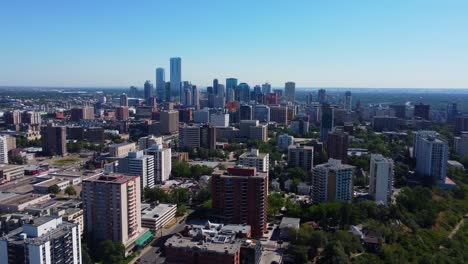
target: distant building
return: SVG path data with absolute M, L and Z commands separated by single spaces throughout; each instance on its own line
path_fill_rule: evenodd
M 351 112 L 352 110 L 352 96 L 350 91 L 347 91 L 346 93 L 345 91 L 344 107 L 347 112 Z
M 152 155 L 154 159 L 154 179 L 156 183 L 161 183 L 167 181 L 170 177 L 171 172 L 172 168 L 172 152 L 171 148 L 165 148 L 160 144 L 154 145 L 145 151 L 145 155 Z
M 265 124 L 260 124 L 258 120 L 241 120 L 240 125 L 240 137 L 245 138 L 256 140 L 259 140 L 265 142 L 268 140 L 268 126 Z
M 251 151 L 249 152 L 243 153 L 239 158 L 239 163 L 241 166 L 250 167 L 255 167 L 259 172 L 263 172 L 268 173 L 269 171 L 269 154 L 267 153 L 260 153 L 258 149 L 251 149 Z
M 79 230 L 77 225 L 67 222 L 63 222 L 61 217 L 44 216 L 33 220 L 31 223 L 26 223 L 21 227 L 12 231 L 0 238 L 0 263 L 39 263 L 43 264 L 62 263 L 81 264 L 81 244 Z
M 44 126 L 41 130 L 42 152 L 46 155 L 50 156 L 55 155 L 60 155 L 62 156 L 67 154 L 66 137 L 66 126 L 57 126 L 50 124 L 48 126 Z
M 448 148 L 447 142 L 439 137 L 435 131 L 418 131 L 414 132 L 413 141 L 413 151 L 416 162 L 416 167 L 415 171 L 417 175 L 430 179 L 430 181 L 444 186 L 447 172 Z
M 156 68 L 156 95 L 161 101 L 165 101 L 165 72 L 164 68 Z
M 430 105 L 425 104 L 421 103 L 420 103 L 414 106 L 414 115 L 415 117 L 419 117 L 426 120 L 429 120 Z
M 157 137 L 150 135 L 151 136 L 142 137 L 138 139 L 138 142 L 139 150 L 142 150 L 147 149 L 153 146 L 154 145 L 159 145 L 163 144 L 163 140 L 162 137 Z
M 139 176 L 140 180 L 141 192 L 142 194 L 145 187 L 153 188 L 155 185 L 155 165 L 154 156 L 150 155 L 144 155 L 144 153 L 141 149 L 141 151 L 135 151 L 129 152 L 127 157 L 123 158 L 118 158 L 118 164 L 117 171 L 120 173 Z
M 271 122 L 275 122 L 281 124 L 288 124 L 288 108 L 284 106 L 271 106 L 270 109 L 270 120 Z
M 253 109 L 253 118 L 254 120 L 258 120 L 263 123 L 267 123 L 270 122 L 270 107 L 269 107 L 266 105 L 255 105 Z
M 182 71 L 181 58 L 179 57 L 173 57 L 175 58 L 170 58 L 170 94 L 171 98 L 174 98 L 174 101 L 179 101 L 180 103 L 180 99 L 182 92 L 181 93 L 182 86 Z
M 393 179 L 393 161 L 390 159 L 388 159 L 379 154 L 372 154 L 370 159 L 369 180 L 369 192 L 372 196 L 376 202 L 386 205 L 391 201 L 393 187 L 392 183 Z
M 210 115 L 210 124 L 215 127 L 228 127 L 229 125 L 229 114 L 221 113 L 214 113 Z
M 347 164 L 347 158 L 348 146 L 349 138 L 348 133 L 340 131 L 335 131 L 328 134 L 327 144 L 327 148 L 328 158 L 341 160 L 343 164 Z
M 373 129 L 377 132 L 388 131 L 396 131 L 398 126 L 398 121 L 397 117 L 389 116 L 374 116 L 372 122 Z
M 314 203 L 338 201 L 347 202 L 351 202 L 353 195 L 353 176 L 355 167 L 350 165 L 342 164 L 341 161 L 331 159 L 325 164 L 318 165 L 313 169 L 312 176 L 312 199 Z
M 296 91 L 295 83 L 293 82 L 286 82 L 285 85 L 285 96 L 288 101 L 294 102 L 295 100 L 295 89 Z
M 7 136 L 0 136 L 0 164 L 8 164 L 8 141 Z
M 455 119 L 455 124 L 454 131 L 456 135 L 460 135 L 463 132 L 468 131 L 468 115 L 463 115 L 465 116 L 457 116 Z
M 303 169 L 306 171 L 312 171 L 313 167 L 314 148 L 310 146 L 306 146 L 294 145 L 288 148 L 288 166 L 291 167 L 298 167 Z
M 86 107 L 79 108 L 75 108 L 71 109 L 71 115 L 70 120 L 72 121 L 89 120 L 94 119 L 94 111 L 93 107 L 92 107 L 84 106 Z
M 124 121 L 129 119 L 129 111 L 128 107 L 124 106 L 121 106 L 116 108 L 116 119 L 120 121 Z
M 321 107 L 321 111 L 320 132 L 320 138 L 322 142 L 326 142 L 328 137 L 328 133 L 334 130 L 334 109 L 328 104 L 324 103 Z
M 406 117 L 406 105 L 402 104 L 392 104 L 394 105 L 390 105 L 389 108 L 394 110 L 395 116 L 400 119 L 405 119 Z
M 327 98 L 326 91 L 325 89 L 319 89 L 318 94 L 318 102 L 321 104 L 323 104 L 327 102 Z
M 247 105 L 243 104 L 244 105 L 240 105 L 238 109 L 239 115 L 239 121 L 246 120 L 252 120 L 253 118 L 253 108 L 251 105 Z
M 286 134 L 283 134 L 279 136 L 278 137 L 277 147 L 283 150 L 289 149 L 288 148 L 288 147 L 293 145 L 294 143 L 294 137 Z
M 455 137 L 454 140 L 454 144 L 453 149 L 456 154 L 461 156 L 468 155 L 468 134 L 463 134 L 459 137 Z
M 291 122 L 289 127 L 291 131 L 300 135 L 306 135 L 308 132 L 309 134 L 309 125 L 310 125 L 308 121 L 301 120 L 297 120 Z
M 129 152 L 134 151 L 136 150 L 136 146 L 135 143 L 129 142 L 126 142 L 122 143 L 109 145 L 109 151 L 110 157 L 126 157 Z
M 160 114 L 160 132 L 163 134 L 172 134 L 178 132 L 179 124 L 179 115 L 178 111 L 172 110 L 168 110 L 170 111 L 161 111 Z
M 120 106 L 123 107 L 128 107 L 128 97 L 124 92 L 120 97 Z

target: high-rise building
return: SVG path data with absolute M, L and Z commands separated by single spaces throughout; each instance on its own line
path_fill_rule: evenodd
M 447 172 L 448 148 L 447 142 L 439 137 L 435 131 L 418 131 L 414 132 L 413 141 L 413 151 L 416 162 L 416 167 L 415 171 L 417 175 L 421 176 L 431 181 L 444 186 Z
M 279 124 L 288 124 L 288 107 L 284 106 L 271 106 L 270 109 L 270 120 L 271 122 L 275 122 Z
M 213 126 L 208 124 L 205 124 L 200 127 L 200 146 L 204 148 L 208 148 L 213 150 L 216 149 L 216 127 Z
M 193 106 L 197 109 L 199 109 L 200 105 L 200 96 L 199 91 L 197 87 L 198 86 L 193 85 L 192 88 L 192 102 Z
M 226 99 L 227 101 L 231 101 L 235 100 L 235 91 L 237 87 L 237 84 L 238 80 L 234 78 L 229 78 L 227 79 L 226 80 Z
M 329 104 L 325 103 L 321 105 L 321 112 L 320 133 L 320 138 L 322 142 L 326 142 L 328 137 L 328 133 L 334 130 L 334 110 Z
M 295 100 L 295 83 L 293 82 L 286 82 L 285 85 L 285 96 L 288 101 L 294 102 Z
M 396 117 L 401 119 L 405 119 L 406 117 L 406 105 L 404 104 L 393 104 L 389 106 L 389 108 L 394 110 L 395 116 Z
M 9 111 L 5 112 L 4 116 L 5 124 L 8 125 L 20 125 L 18 124 L 22 123 L 22 115 L 21 111 L 17 110 L 13 110 L 15 111 Z
M 138 176 L 128 176 L 116 174 L 104 174 L 84 179 L 82 185 L 82 197 L 84 214 L 85 232 L 96 241 L 111 240 L 115 242 L 120 242 L 128 249 L 142 233 L 141 224 L 141 195 L 140 180 Z
M 126 106 L 116 107 L 116 113 L 115 115 L 117 120 L 122 121 L 128 120 L 129 118 L 129 108 Z
M 154 145 L 159 145 L 163 144 L 163 140 L 162 137 L 156 137 L 152 135 L 149 136 L 138 138 L 138 146 L 139 150 L 142 150 L 147 149 L 153 146 Z
M 260 124 L 258 120 L 242 120 L 241 119 L 239 128 L 240 132 L 239 133 L 240 137 L 245 138 L 257 140 L 262 140 L 260 141 L 266 142 L 268 139 L 268 126 L 265 124 Z
M 278 94 L 276 93 L 266 93 L 268 94 L 264 94 L 264 103 L 267 105 L 278 105 L 280 103 Z
M 178 111 L 174 110 L 170 110 L 168 111 L 161 111 L 160 114 L 160 132 L 163 134 L 172 134 L 177 132 L 179 127 L 179 115 Z
M 456 135 L 460 135 L 463 132 L 468 131 L 468 115 L 462 115 L 464 116 L 459 116 L 455 117 L 455 121 L 454 132 Z
M 0 136 L 0 164 L 8 164 L 8 140 L 6 136 Z
M 171 148 L 165 148 L 160 144 L 156 144 L 145 150 L 145 154 L 153 156 L 154 160 L 154 170 L 155 182 L 160 183 L 167 181 L 170 177 L 172 167 L 171 154 L 172 156 Z
M 463 134 L 459 137 L 454 137 L 454 142 L 453 149 L 456 154 L 461 156 L 468 155 L 468 134 Z
M 372 125 L 373 129 L 377 132 L 388 131 L 396 131 L 398 126 L 398 121 L 397 117 L 389 116 L 374 116 L 372 119 Z
M 268 182 L 268 173 L 259 172 L 253 167 L 234 167 L 226 169 L 228 171 L 218 171 L 213 173 L 211 181 L 212 203 L 212 207 L 215 213 L 224 223 L 237 224 L 246 224 L 252 226 L 252 237 L 261 237 L 266 230 L 267 224 L 267 204 Z
M 248 167 L 254 167 L 256 168 L 258 172 L 262 172 L 267 173 L 269 172 L 269 154 L 267 153 L 260 153 L 258 149 L 251 149 L 251 151 L 250 152 L 246 152 L 239 156 L 239 163 L 241 166 Z
M 209 109 L 205 108 L 193 112 L 193 119 L 194 123 L 209 123 L 210 121 L 210 114 Z
M 392 184 L 393 178 L 393 161 L 390 159 L 384 157 L 380 154 L 371 154 L 370 162 L 369 175 L 369 192 L 377 203 L 381 203 L 387 206 L 390 201 L 391 203 L 391 199 L 393 188 Z
M 163 68 L 156 68 L 156 96 L 162 101 L 164 101 L 166 96 L 165 95 L 165 69 Z
M 150 80 L 147 80 L 144 84 L 144 96 L 147 105 L 150 105 L 150 103 L 149 103 L 152 97 L 153 99 L 154 95 L 154 87 Z
M 457 103 L 449 103 L 447 104 L 446 115 L 446 119 L 447 123 L 453 123 L 455 120 L 455 118 L 458 114 L 459 113 L 457 107 Z
M 308 132 L 309 134 L 309 126 L 310 126 L 309 122 L 301 119 L 300 120 L 296 120 L 291 122 L 289 127 L 291 131 L 300 135 L 306 135 Z
M 120 106 L 123 107 L 128 107 L 128 97 L 124 92 L 120 97 Z
M 177 101 L 180 101 L 181 91 L 182 87 L 181 85 L 182 77 L 181 62 L 181 58 L 179 57 L 173 57 L 175 58 L 170 58 L 170 88 L 171 94 L 170 92 L 171 97 L 176 98 L 173 100 Z
M 21 122 L 24 123 L 34 125 L 40 125 L 41 123 L 41 116 L 39 112 L 31 111 L 24 111 L 22 114 L 21 118 Z
M 50 125 L 42 127 L 41 132 L 42 150 L 43 154 L 49 156 L 56 155 L 60 155 L 62 156 L 67 154 L 66 137 L 66 126 L 56 126 L 52 124 L 48 124 Z
M 287 134 L 281 134 L 283 135 L 278 136 L 278 140 L 277 145 L 279 149 L 284 150 L 288 149 L 288 148 L 294 144 L 294 137 Z
M 123 158 L 118 158 L 117 172 L 122 173 L 139 176 L 140 178 L 140 184 L 143 194 L 143 189 L 146 187 L 153 188 L 155 184 L 155 178 L 154 171 L 155 173 L 154 164 L 154 157 L 150 155 L 144 155 L 143 150 L 138 151 L 133 151 L 128 153 L 127 157 Z
M 258 120 L 263 123 L 269 123 L 270 121 L 270 107 L 269 107 L 266 105 L 254 105 L 253 110 L 253 118 L 254 120 Z
M 250 100 L 250 86 L 246 83 L 241 83 L 236 87 L 235 94 L 235 99 L 240 102 L 243 102 L 248 103 Z
M 228 127 L 229 125 L 229 114 L 221 113 L 212 113 L 210 116 L 210 124 L 215 127 Z
M 348 133 L 340 131 L 335 131 L 328 134 L 327 144 L 327 148 L 328 158 L 340 160 L 341 160 L 343 164 L 344 162 L 346 165 L 347 161 L 348 143 L 349 139 Z
M 240 107 L 238 109 L 239 117 L 239 121 L 246 120 L 252 120 L 253 118 L 253 109 L 251 105 L 247 105 L 245 103 L 244 105 L 240 105 Z
M 313 203 L 330 202 L 334 201 L 351 202 L 353 195 L 353 176 L 355 167 L 347 164 L 342 164 L 340 160 L 335 160 L 331 159 L 325 164 L 317 165 L 312 172 L 312 199 Z
M 179 147 L 182 148 L 197 148 L 201 146 L 200 141 L 201 138 L 200 131 L 201 133 L 200 126 L 201 125 L 195 124 L 191 125 L 184 125 L 179 127 Z
M 90 107 L 86 106 L 84 107 L 71 109 L 71 115 L 70 120 L 72 121 L 89 120 L 94 119 L 94 111 L 93 107 Z
M 415 117 L 419 117 L 426 120 L 429 120 L 430 105 L 421 103 L 420 103 L 414 106 L 414 115 Z
M 346 93 L 345 91 L 344 107 L 347 112 L 351 112 L 352 108 L 352 96 L 350 91 L 347 91 Z
M 2 237 L 0 237 L 0 263 L 27 263 L 50 264 L 57 263 L 78 264 L 82 263 L 81 244 L 79 229 L 78 225 L 63 221 L 61 216 L 56 217 L 50 216 L 42 216 L 22 225 L 20 228 L 15 229 Z
M 266 83 L 262 84 L 262 92 L 263 94 L 267 94 L 271 93 L 271 83 L 270 85 L 267 81 Z
M 322 104 L 327 102 L 327 98 L 326 91 L 325 89 L 319 89 L 318 94 L 318 101 L 321 105 Z
M 294 167 L 298 167 L 303 169 L 306 171 L 312 171 L 313 167 L 314 167 L 313 163 L 314 157 L 314 148 L 311 146 L 302 146 L 298 144 L 299 145 L 293 145 L 288 147 L 288 166 L 293 168 Z

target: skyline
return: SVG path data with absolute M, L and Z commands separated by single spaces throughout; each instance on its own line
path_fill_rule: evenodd
M 343 1 L 294 1 L 285 5 L 279 3 L 239 1 L 235 3 L 219 3 L 215 1 L 181 1 L 175 3 L 148 1 L 139 4 L 100 2 L 82 1 L 73 4 L 54 1 L 29 2 L 26 9 L 24 3 L 1 3 L 0 20 L 3 40 L 0 44 L 0 86 L 77 87 L 142 87 L 146 79 L 155 83 L 155 68 L 165 68 L 165 79 L 170 80 L 169 57 L 182 57 L 182 81 L 190 81 L 197 86 L 206 87 L 216 78 L 223 83 L 226 78 L 233 77 L 252 86 L 268 81 L 274 87 L 283 87 L 286 81 L 295 81 L 297 87 L 392 88 L 468 88 L 468 35 L 464 33 L 468 27 L 468 17 L 464 14 L 468 7 L 467 1 L 392 1 L 375 3 L 363 0 L 350 3 Z

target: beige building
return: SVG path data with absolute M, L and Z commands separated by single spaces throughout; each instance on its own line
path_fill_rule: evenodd
M 0 165 L 0 182 L 7 182 L 16 179 L 16 178 L 24 176 L 24 166 L 20 165 Z
M 96 240 L 111 240 L 115 242 L 121 242 L 127 249 L 132 247 L 135 242 L 142 234 L 141 221 L 140 180 L 138 176 L 129 176 L 117 174 L 104 174 L 83 181 L 82 191 L 85 231 Z
M 306 171 L 312 171 L 313 167 L 314 167 L 313 163 L 314 155 L 314 148 L 311 146 L 307 146 L 293 145 L 288 148 L 288 166 L 291 167 L 299 167 L 305 170 Z
M 178 132 L 179 126 L 179 112 L 174 110 L 170 110 L 168 111 L 164 111 L 160 112 L 160 130 L 161 134 L 172 134 Z
M 135 143 L 125 142 L 123 143 L 117 144 L 113 144 L 109 146 L 109 153 L 111 157 L 123 157 L 127 156 L 129 152 L 137 150 L 136 149 L 136 145 Z

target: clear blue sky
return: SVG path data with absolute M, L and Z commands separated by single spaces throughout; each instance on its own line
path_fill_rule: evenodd
M 77 86 L 142 86 L 146 79 L 154 80 L 155 67 L 165 67 L 168 80 L 169 57 L 182 56 L 182 78 L 200 86 L 208 85 L 213 78 L 235 77 L 252 85 L 268 81 L 278 88 L 286 81 L 295 81 L 299 87 L 468 87 L 468 0 L 293 0 L 283 1 L 240 0 L 234 1 L 206 0 L 90 1 L 6 0 L 0 2 L 0 85 Z

